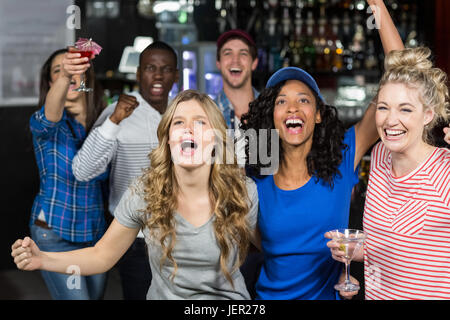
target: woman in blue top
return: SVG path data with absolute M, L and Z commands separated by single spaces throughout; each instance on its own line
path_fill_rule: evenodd
M 30 126 L 35 154 L 40 177 L 40 189 L 33 204 L 30 225 L 31 234 L 39 245 L 49 251 L 66 251 L 91 246 L 105 233 L 105 224 L 102 189 L 106 174 L 96 180 L 88 182 L 77 182 L 72 172 L 72 159 L 82 144 L 89 130 L 101 111 L 102 102 L 94 97 L 99 97 L 100 91 L 88 94 L 72 90 L 80 85 L 80 75 L 86 72 L 88 86 L 94 86 L 94 76 L 92 68 L 87 72 L 89 65 L 86 58 L 79 59 L 80 53 L 68 53 L 65 48 L 53 53 L 44 64 L 41 70 L 40 99 L 39 103 L 40 109 L 31 116 Z M 102 299 L 105 286 L 106 274 L 89 277 L 71 276 L 49 272 L 41 272 L 53 299 Z M 77 265 L 68 272 L 77 272 Z
M 259 155 L 257 162 L 248 164 L 247 169 L 250 176 L 254 177 L 257 184 L 260 208 L 258 221 L 264 258 L 264 263 L 256 286 L 257 298 L 262 299 L 340 299 L 334 288 L 341 274 L 342 265 L 331 259 L 324 235 L 327 231 L 348 226 L 349 209 L 352 189 L 358 180 L 358 164 L 361 158 L 378 138 L 374 120 L 375 109 L 373 105 L 368 108 L 362 120 L 346 131 L 337 117 L 337 109 L 326 104 L 314 79 L 301 68 L 287 67 L 278 71 L 269 79 L 266 88 L 250 106 L 250 112 L 243 117 L 243 130 L 255 129 L 257 142 L 261 139 L 260 129 L 267 129 L 267 141 L 271 141 L 272 129 L 278 129 L 279 153 L 279 165 L 271 175 L 262 176 L 262 169 L 273 167 L 272 163 L 264 164 Z M 383 22 L 379 31 L 385 52 L 403 48 L 402 42 L 385 6 L 381 0 L 373 0 L 368 3 L 377 5 L 375 16 Z M 247 145 L 247 160 L 252 158 Z

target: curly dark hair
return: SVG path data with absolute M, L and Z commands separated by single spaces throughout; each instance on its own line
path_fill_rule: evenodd
M 338 119 L 337 110 L 334 106 L 326 105 L 311 88 L 317 102 L 316 108 L 320 111 L 321 122 L 315 125 L 312 147 L 307 157 L 307 165 L 308 173 L 318 181 L 321 180 L 332 188 L 334 185 L 334 178 L 341 175 L 338 168 L 343 158 L 343 152 L 349 147 L 343 143 L 345 131 L 344 124 Z M 275 129 L 273 117 L 275 105 L 275 101 L 281 89 L 287 81 L 283 81 L 273 87 L 264 89 L 258 97 L 249 106 L 249 112 L 242 116 L 241 129 L 246 130 L 253 129 L 257 136 L 255 141 L 259 141 L 260 129 L 266 129 L 267 139 L 268 145 L 272 139 L 271 135 L 273 134 L 271 129 Z M 245 148 L 246 156 L 246 170 L 248 175 L 257 178 L 261 178 L 261 168 L 267 168 L 270 164 L 263 164 L 258 154 L 257 159 L 258 159 L 256 164 L 249 163 L 249 144 L 247 143 Z M 284 155 L 281 142 L 279 144 L 280 148 L 279 153 L 279 163 L 281 163 Z M 268 157 L 270 157 L 271 147 L 267 146 Z

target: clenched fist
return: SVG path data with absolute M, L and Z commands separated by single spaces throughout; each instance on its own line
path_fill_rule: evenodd
M 114 111 L 112 115 L 110 116 L 110 120 L 116 124 L 118 124 L 124 119 L 131 115 L 131 114 L 134 110 L 139 104 L 139 103 L 136 98 L 136 97 L 129 95 L 125 94 L 121 94 L 118 101 Z
M 12 251 L 11 255 L 14 259 L 14 261 L 18 269 L 22 270 L 31 271 L 35 270 L 40 269 L 42 265 L 42 261 L 41 252 L 35 242 L 29 237 L 25 237 L 24 239 L 18 239 L 11 247 Z

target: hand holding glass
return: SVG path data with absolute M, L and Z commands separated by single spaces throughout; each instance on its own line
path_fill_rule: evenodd
M 88 58 L 89 60 L 90 61 L 93 54 L 97 55 L 98 54 L 99 54 L 102 49 L 102 48 L 91 39 L 87 39 L 81 38 L 76 42 L 75 46 L 76 50 L 72 51 L 74 53 L 78 53 L 82 56 L 79 58 Z M 80 85 L 79 87 L 73 90 L 73 91 L 84 92 L 90 92 L 94 90 L 91 88 L 87 88 L 85 84 L 85 77 L 83 73 L 81 76 L 81 80 Z
M 350 280 L 350 263 L 354 257 L 356 252 L 358 252 L 364 243 L 366 235 L 363 231 L 354 229 L 337 229 L 329 232 L 333 240 L 339 244 L 339 249 L 345 253 L 343 257 L 345 262 L 345 281 L 342 283 L 336 284 L 334 288 L 339 291 L 350 292 L 357 291 L 361 288 L 356 284 L 352 283 Z
M 82 74 L 81 75 L 80 86 L 77 88 L 73 89 L 73 91 L 82 92 L 90 92 L 94 90 L 91 88 L 86 87 L 85 81 L 85 77 L 84 73 Z M 92 51 L 73 50 L 72 53 L 78 53 L 82 56 L 79 58 L 87 58 L 89 59 L 88 63 L 90 60 L 91 55 L 92 57 Z

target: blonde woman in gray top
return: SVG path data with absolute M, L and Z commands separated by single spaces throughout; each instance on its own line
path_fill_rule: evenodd
M 82 275 L 102 273 L 112 268 L 129 247 L 142 228 L 148 246 L 153 278 L 146 299 L 250 299 L 239 267 L 245 258 L 250 240 L 259 248 L 259 241 L 256 226 L 258 199 L 256 187 L 252 181 L 247 179 L 239 168 L 233 151 L 226 143 L 226 125 L 221 112 L 208 96 L 189 89 L 179 94 L 163 116 L 158 129 L 159 146 L 150 154 L 151 166 L 125 193 L 114 214 L 115 218 L 105 235 L 94 247 L 68 252 L 41 252 L 31 238 L 18 239 L 12 246 L 12 255 L 18 268 L 24 270 L 46 270 L 65 273 L 77 266 Z

